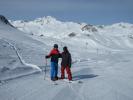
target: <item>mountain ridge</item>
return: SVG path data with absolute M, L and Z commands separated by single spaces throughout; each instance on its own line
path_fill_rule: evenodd
M 110 25 L 93 25 L 85 23 L 66 22 L 62 22 L 50 16 L 45 17 L 39 18 L 38 18 L 32 21 L 25 21 L 27 22 L 21 21 L 11 21 L 12 24 L 20 30 L 24 32 L 30 34 L 28 35 L 35 36 L 45 38 L 47 37 L 52 38 L 58 39 L 61 41 L 66 38 L 66 39 L 71 40 L 74 42 L 80 42 L 86 45 L 87 44 L 89 44 L 88 47 L 92 47 L 91 43 L 94 44 L 93 47 L 98 48 L 104 47 L 107 48 L 120 49 L 124 49 L 133 48 L 133 39 L 132 41 L 133 35 L 133 24 L 121 22 L 122 23 L 117 23 Z

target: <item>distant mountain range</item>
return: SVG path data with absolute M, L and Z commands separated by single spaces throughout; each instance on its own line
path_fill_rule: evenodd
M 94 47 L 99 48 L 99 45 L 103 47 L 103 46 L 108 48 L 119 49 L 124 49 L 133 48 L 133 24 L 121 22 L 122 23 L 116 23 L 112 25 L 93 25 L 85 23 L 66 22 L 62 22 L 50 16 L 46 16 L 48 17 L 38 18 L 32 21 L 26 21 L 20 20 L 14 21 L 10 21 L 10 23 L 18 29 L 22 31 L 31 35 L 35 35 L 41 37 L 50 37 L 59 39 L 68 38 L 70 37 L 71 39 L 78 38 L 79 41 L 83 41 L 87 43 L 89 45 L 90 43 L 90 47 Z M 88 37 L 87 38 L 87 39 L 84 38 Z

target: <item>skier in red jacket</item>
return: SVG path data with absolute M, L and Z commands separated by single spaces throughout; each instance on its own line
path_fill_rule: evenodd
M 49 54 L 50 55 L 45 56 L 46 60 L 47 58 L 51 58 L 51 80 L 53 81 L 58 80 L 58 75 L 57 77 L 58 73 L 58 58 L 60 57 L 60 53 L 58 49 L 58 45 L 56 44 L 54 44 L 54 47 Z

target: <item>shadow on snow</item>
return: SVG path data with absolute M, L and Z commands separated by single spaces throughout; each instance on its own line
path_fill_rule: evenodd
M 94 78 L 98 76 L 99 75 L 90 74 L 88 75 L 81 75 L 73 76 L 73 79 L 76 80 L 85 79 Z

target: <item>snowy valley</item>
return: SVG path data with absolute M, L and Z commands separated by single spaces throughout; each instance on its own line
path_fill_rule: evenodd
M 0 99 L 3 100 L 66 100 L 133 100 L 133 79 L 133 72 L 132 74 L 133 66 L 133 24 L 127 23 L 118 23 L 111 25 L 93 25 L 84 23 L 68 22 L 62 22 L 50 16 L 45 17 L 36 19 L 32 21 L 26 21 L 20 20 L 16 21 L 8 20 L 3 16 L 0 16 Z M 53 47 L 56 42 L 59 46 L 59 49 L 61 53 L 63 46 L 67 46 L 71 53 L 72 57 L 73 64 L 72 66 L 73 80 L 79 80 L 83 82 L 79 84 L 77 83 L 66 83 L 61 80 L 57 81 L 58 85 L 53 85 L 50 81 L 44 80 L 44 68 L 46 64 L 45 57 Z M 48 59 L 47 73 L 47 77 L 49 77 L 50 61 Z M 60 61 L 59 63 L 59 77 L 60 75 Z

